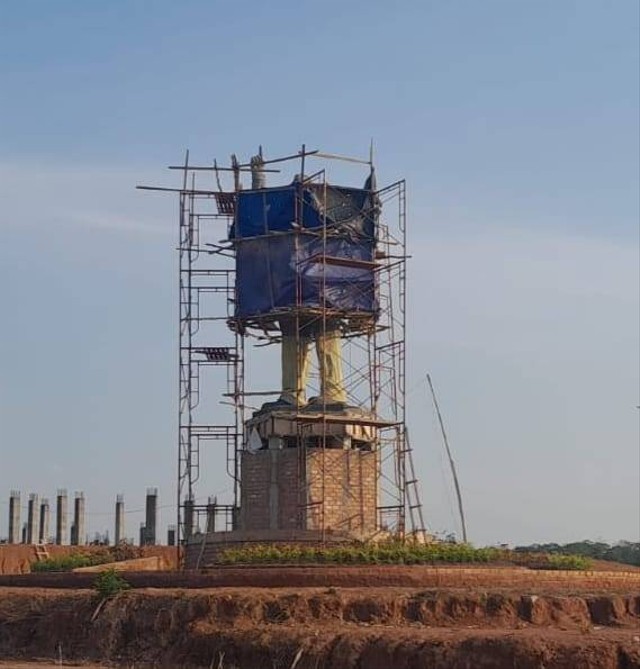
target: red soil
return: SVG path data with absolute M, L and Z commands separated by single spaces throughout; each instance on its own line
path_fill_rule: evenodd
M 588 592 L 602 591 L 623 593 L 640 590 L 640 572 L 573 572 L 530 570 L 524 568 L 490 567 L 370 566 L 366 567 L 318 566 L 225 567 L 203 572 L 192 571 L 180 572 L 128 572 L 125 579 L 134 587 L 172 588 L 253 587 L 265 588 L 310 587 L 408 587 L 429 588 L 518 589 L 524 592 L 560 592 L 565 591 Z M 72 588 L 91 588 L 95 578 L 95 574 L 67 573 L 41 573 L 0 576 L 0 586 L 11 587 Z
M 29 573 L 31 564 L 37 561 L 35 546 L 31 545 L 1 544 L 0 549 L 0 575 L 19 574 Z M 162 560 L 164 569 L 174 569 L 177 565 L 177 551 L 176 547 L 156 546 L 149 546 L 134 549 L 143 557 L 159 556 Z M 51 557 L 66 555 L 80 551 L 88 553 L 104 551 L 104 547 L 84 546 L 67 546 L 47 545 L 47 550 Z
M 297 659 L 296 669 L 419 669 L 514 669 L 630 669 L 640 667 L 640 591 L 633 595 L 535 595 L 512 592 L 445 591 L 410 588 L 323 588 L 287 589 L 143 590 L 127 592 L 101 605 L 94 592 L 20 589 L 0 589 L 0 658 L 55 658 L 61 648 L 65 658 L 110 662 L 139 667 L 218 667 L 248 669 L 289 669 Z

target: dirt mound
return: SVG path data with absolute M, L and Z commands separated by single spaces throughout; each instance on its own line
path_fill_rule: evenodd
M 37 561 L 35 546 L 18 544 L 2 544 L 0 548 L 0 575 L 24 574 L 31 572 L 31 564 Z M 159 546 L 135 547 L 136 556 L 143 557 L 157 557 L 161 559 L 163 569 L 175 569 L 177 565 L 177 552 L 175 547 Z M 106 548 L 97 546 L 67 546 L 47 545 L 47 551 L 51 557 L 58 557 L 78 552 L 89 553 L 104 552 Z
M 296 668 L 367 669 L 469 668 L 522 669 L 628 669 L 640 666 L 640 595 L 536 596 L 500 592 L 440 591 L 389 588 L 371 589 L 308 589 L 141 590 L 126 592 L 102 605 L 94 592 L 16 589 L 0 590 L 0 658 L 65 658 L 162 667 L 200 667 L 221 666 L 254 669 L 262 667 L 289 668 L 298 656 Z

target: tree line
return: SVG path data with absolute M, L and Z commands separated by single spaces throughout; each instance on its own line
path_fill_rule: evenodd
M 564 544 L 551 543 L 541 544 L 534 544 L 527 546 L 518 546 L 514 549 L 519 552 L 523 552 L 577 555 L 595 559 L 613 561 L 636 566 L 640 566 L 640 543 L 636 542 L 622 541 L 612 545 L 602 542 L 585 540 Z

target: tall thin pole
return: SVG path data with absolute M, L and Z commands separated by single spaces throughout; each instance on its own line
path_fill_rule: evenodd
M 188 184 L 189 150 L 186 149 L 183 170 L 183 179 L 179 202 L 179 292 L 178 337 L 179 341 L 178 366 L 178 464 L 176 552 L 177 556 L 177 564 L 181 566 L 181 545 L 186 543 L 186 504 L 190 497 L 184 495 L 185 477 L 189 477 L 190 454 L 191 443 L 190 426 L 185 415 L 185 403 L 190 402 L 191 367 L 186 365 L 185 355 L 191 356 L 191 344 L 187 332 L 191 327 L 190 319 L 191 297 L 185 278 L 185 272 L 190 273 L 190 256 L 188 231 L 185 223 L 187 197 L 185 192 Z
M 440 410 L 431 378 L 427 373 L 427 379 L 440 426 L 446 451 L 451 469 L 456 494 L 461 523 L 463 541 L 467 544 L 467 532 L 462 499 L 461 491 L 457 474 L 456 468 L 449 445 L 442 416 Z

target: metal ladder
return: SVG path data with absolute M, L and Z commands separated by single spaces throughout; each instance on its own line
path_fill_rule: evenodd
M 410 525 L 417 539 L 427 542 L 427 533 L 424 521 L 421 501 L 417 484 L 418 480 L 415 473 L 415 468 L 413 458 L 413 450 L 410 443 L 408 428 L 405 432 L 405 451 L 409 477 L 405 482 L 406 496 L 406 507 L 409 513 Z

